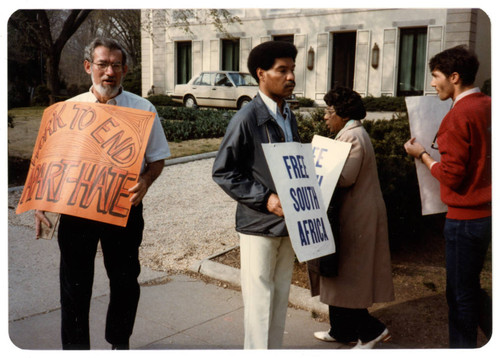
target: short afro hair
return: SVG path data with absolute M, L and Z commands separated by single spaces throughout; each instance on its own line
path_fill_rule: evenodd
M 257 69 L 260 68 L 264 70 L 269 70 L 274 64 L 276 58 L 291 58 L 295 61 L 297 53 L 297 49 L 292 43 L 281 41 L 268 41 L 258 45 L 252 49 L 249 55 L 247 65 L 252 76 L 259 82 L 257 74 Z
M 338 87 L 331 90 L 324 96 L 325 103 L 329 106 L 333 106 L 335 110 L 336 114 L 342 118 L 347 118 L 356 120 L 360 120 L 365 118 L 366 114 L 366 110 L 361 97 L 358 93 L 354 91 L 349 88 L 343 87 Z

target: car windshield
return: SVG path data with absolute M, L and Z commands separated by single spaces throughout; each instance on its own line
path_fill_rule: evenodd
M 258 86 L 257 82 L 256 81 L 250 74 L 246 73 L 228 73 L 228 75 L 232 80 L 235 84 L 237 86 Z

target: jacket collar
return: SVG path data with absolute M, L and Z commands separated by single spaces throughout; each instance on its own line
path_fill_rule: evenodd
M 339 138 L 341 136 L 346 132 L 350 130 L 358 127 L 362 125 L 360 120 L 349 120 L 345 126 L 335 135 L 335 139 Z
M 273 121 L 273 118 L 268 109 L 268 108 L 262 99 L 260 95 L 261 94 L 257 94 L 253 100 L 256 114 L 257 124 L 260 126 L 269 121 Z

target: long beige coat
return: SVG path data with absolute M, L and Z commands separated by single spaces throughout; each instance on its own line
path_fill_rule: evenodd
M 320 301 L 329 305 L 350 308 L 367 308 L 377 302 L 386 302 L 394 300 L 394 294 L 388 236 L 386 207 L 382 195 L 379 182 L 374 151 L 370 138 L 360 121 L 356 121 L 350 126 L 336 139 L 345 142 L 353 143 L 351 149 L 337 186 L 345 189 L 338 202 L 329 205 L 340 205 L 339 222 L 332 225 L 339 225 L 340 233 L 336 238 L 338 249 L 338 275 L 334 277 L 325 277 L 309 270 L 312 296 L 320 295 Z

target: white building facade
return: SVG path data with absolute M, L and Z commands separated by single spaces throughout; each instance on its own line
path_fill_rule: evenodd
M 481 86 L 491 75 L 491 25 L 488 15 L 480 9 L 319 9 L 230 9 L 231 14 L 239 16 L 240 22 L 225 24 L 226 34 L 215 31 L 212 25 L 193 22 L 190 26 L 190 33 L 160 24 L 163 16 L 175 16 L 175 11 L 166 12 L 158 9 L 142 10 L 142 87 L 144 97 L 153 84 L 156 93 L 171 94 L 176 84 L 186 83 L 191 77 L 202 71 L 227 70 L 248 71 L 246 63 L 250 49 L 265 41 L 276 40 L 293 42 L 299 51 L 296 60 L 296 95 L 313 99 L 319 104 L 323 103 L 323 97 L 328 90 L 340 85 L 352 88 L 363 96 L 403 96 L 436 94 L 430 85 L 431 77 L 428 67 L 429 59 L 438 52 L 456 45 L 465 44 L 475 51 L 481 64 L 475 85 Z

